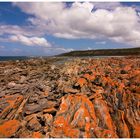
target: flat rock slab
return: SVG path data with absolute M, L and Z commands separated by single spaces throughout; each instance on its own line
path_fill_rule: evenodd
M 50 109 L 56 105 L 56 102 L 54 101 L 49 101 L 46 99 L 42 99 L 38 100 L 38 103 L 28 104 L 27 103 L 24 109 L 24 111 L 27 115 L 32 114 L 34 113 L 43 111 L 43 109 Z

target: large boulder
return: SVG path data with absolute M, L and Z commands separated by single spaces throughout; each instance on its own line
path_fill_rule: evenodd
M 117 137 L 117 135 L 115 133 L 115 128 L 114 128 L 112 120 L 110 116 L 106 105 L 103 101 L 97 100 L 95 100 L 94 105 L 86 96 L 82 95 L 69 95 L 67 96 L 62 98 L 62 102 L 60 106 L 60 108 L 56 115 L 55 120 L 54 119 L 52 130 L 50 134 L 51 137 L 68 137 L 72 138 L 87 137 L 85 138 L 92 137 L 104 137 L 104 135 L 109 138 L 112 137 Z M 98 125 L 97 117 L 101 120 L 103 125 L 102 128 L 99 126 Z M 98 113 L 99 114 L 95 114 L 95 110 L 96 108 L 96 113 Z M 103 134 L 99 132 L 104 132 L 104 134 Z

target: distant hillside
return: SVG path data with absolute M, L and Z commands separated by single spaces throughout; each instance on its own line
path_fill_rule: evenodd
M 140 55 L 140 48 L 124 48 L 122 49 L 108 49 L 92 50 L 77 51 L 73 51 L 66 53 L 64 53 L 57 56 L 117 56 L 132 55 Z

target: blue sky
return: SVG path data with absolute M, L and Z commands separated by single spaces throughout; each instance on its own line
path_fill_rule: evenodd
M 140 2 L 106 3 L 91 3 L 87 2 L 81 3 L 59 3 L 61 2 L 53 3 L 22 3 L 0 2 L 0 56 L 24 56 L 35 55 L 33 56 L 41 55 L 45 56 L 48 55 L 52 55 L 74 50 L 100 49 L 115 48 L 139 47 L 140 41 L 140 19 L 139 15 L 140 7 Z

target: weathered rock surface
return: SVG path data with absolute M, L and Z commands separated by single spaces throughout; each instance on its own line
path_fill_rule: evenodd
M 74 58 L 70 59 L 62 58 L 41 58 L 18 61 L 10 61 L 0 62 L 0 137 L 3 138 L 48 138 L 140 138 L 140 57 L 127 57 L 119 58 L 111 57 L 109 58 Z
M 5 138 L 14 136 L 16 132 L 17 132 L 20 127 L 20 122 L 16 120 L 10 120 L 6 122 L 1 125 L 0 126 L 0 136 L 1 138 Z
M 112 125 L 112 121 L 110 116 L 108 112 L 107 108 L 104 107 L 101 102 L 94 105 L 86 96 L 80 95 L 70 95 L 67 97 L 62 99 L 62 102 L 60 106 L 60 110 L 57 113 L 55 119 L 53 123 L 52 132 L 51 130 L 50 136 L 55 137 L 61 137 L 80 138 L 78 137 L 86 138 L 95 137 L 99 137 L 105 134 L 99 134 L 98 130 L 99 131 L 104 131 L 104 133 L 108 133 L 106 137 L 116 137 L 114 129 Z M 103 125 L 99 126 L 97 118 L 102 119 Z M 99 111 L 95 113 L 95 109 Z M 105 127 L 106 125 L 107 127 L 107 128 Z M 97 102 L 99 101 L 94 101 Z

